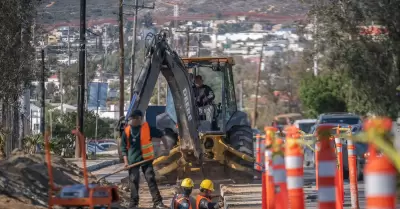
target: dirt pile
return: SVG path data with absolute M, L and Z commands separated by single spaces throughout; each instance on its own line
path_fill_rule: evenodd
M 0 208 L 15 208 L 34 209 L 43 208 L 47 205 L 48 195 L 48 187 L 49 183 L 48 178 L 48 171 L 45 156 L 39 154 L 29 155 L 17 150 L 13 152 L 11 157 L 0 161 Z M 52 156 L 53 175 L 56 186 L 60 186 L 77 184 L 83 181 L 81 169 L 75 165 L 67 162 L 62 158 L 58 156 Z M 93 176 L 91 176 L 89 181 L 95 180 Z

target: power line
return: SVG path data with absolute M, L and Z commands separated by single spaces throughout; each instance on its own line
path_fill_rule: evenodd
M 190 42 L 190 34 L 196 34 L 203 33 L 198 31 L 193 31 L 189 28 L 187 28 L 187 30 L 180 31 L 176 31 L 176 32 L 185 33 L 186 35 L 187 40 L 186 53 L 188 58 L 189 58 L 189 54 Z
M 155 4 L 154 2 L 152 6 L 145 6 L 144 3 L 144 1 L 142 5 L 138 5 L 138 0 L 135 0 L 135 5 L 132 6 L 135 9 L 134 14 L 134 24 L 132 41 L 131 58 L 131 74 L 130 81 L 131 79 L 130 92 L 131 96 L 130 98 L 131 100 L 134 94 L 134 79 L 135 63 L 136 51 L 137 25 L 138 20 L 137 17 L 139 9 L 139 8 L 144 9 L 153 9 L 155 8 Z M 126 6 L 130 6 L 132 5 L 124 5 Z

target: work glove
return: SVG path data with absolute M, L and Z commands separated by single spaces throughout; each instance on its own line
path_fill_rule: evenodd
M 225 202 L 221 201 L 218 203 L 219 208 L 223 208 L 224 207 L 224 203 Z

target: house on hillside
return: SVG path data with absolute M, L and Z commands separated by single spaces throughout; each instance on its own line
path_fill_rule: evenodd
M 67 104 L 63 104 L 63 107 L 62 108 L 64 113 L 72 112 L 76 112 L 77 111 L 77 107 Z M 61 111 L 61 105 L 59 105 L 54 108 L 53 109 Z
M 39 134 L 40 132 L 41 114 L 41 108 L 32 103 L 30 105 L 30 119 L 29 117 L 31 133 L 34 134 Z

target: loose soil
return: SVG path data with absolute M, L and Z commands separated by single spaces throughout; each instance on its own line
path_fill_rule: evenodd
M 0 209 L 4 208 L 23 209 L 37 209 L 46 208 L 48 199 L 48 187 L 49 183 L 48 172 L 45 156 L 40 154 L 29 155 L 17 150 L 15 150 L 10 158 L 6 159 L 0 160 Z M 55 186 L 61 186 L 79 184 L 83 181 L 81 169 L 75 165 L 67 162 L 62 158 L 58 156 L 52 156 L 52 167 Z M 96 179 L 90 174 L 89 182 L 93 181 Z

